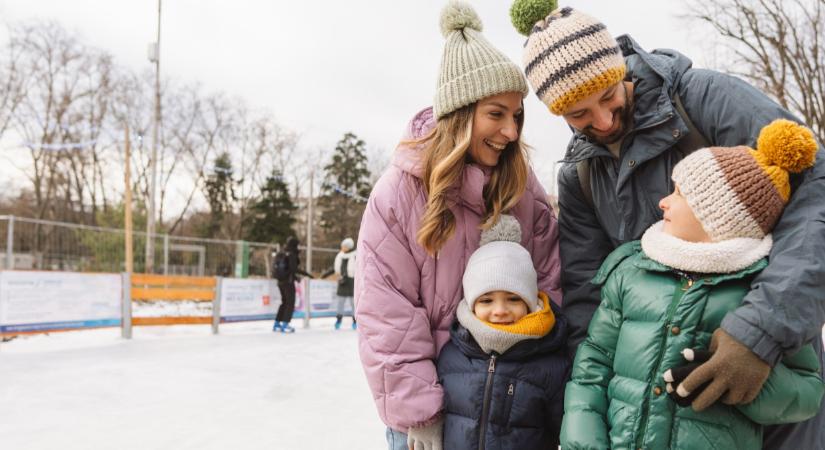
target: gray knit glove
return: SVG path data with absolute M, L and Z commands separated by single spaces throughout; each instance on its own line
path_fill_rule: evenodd
M 443 416 L 435 422 L 427 426 L 416 428 L 409 428 L 408 435 L 407 443 L 410 450 L 443 450 Z

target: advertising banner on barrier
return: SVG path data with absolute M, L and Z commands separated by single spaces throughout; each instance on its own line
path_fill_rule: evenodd
M 95 327 L 119 326 L 121 317 L 121 274 L 95 274 L 64 272 L 30 271 L 0 271 L 0 333 L 11 333 Z
M 317 280 L 313 279 L 308 281 L 311 312 L 311 317 L 334 317 L 336 314 L 336 298 L 337 282 L 326 280 Z M 303 318 L 305 313 L 305 291 L 305 283 L 300 283 L 300 290 L 296 290 L 296 304 L 294 318 Z M 344 311 L 344 315 L 352 315 L 352 310 L 348 304 Z
M 281 303 L 281 296 L 278 288 L 277 281 L 268 279 L 254 279 L 222 278 L 221 283 L 220 296 L 221 322 L 233 322 L 259 320 L 274 320 L 276 312 Z

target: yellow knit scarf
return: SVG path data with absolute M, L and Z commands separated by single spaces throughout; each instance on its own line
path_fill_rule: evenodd
M 508 325 L 496 324 L 485 321 L 483 323 L 492 328 L 502 331 L 517 334 L 532 336 L 545 336 L 550 332 L 555 324 L 555 317 L 549 303 L 549 298 L 544 292 L 539 292 L 538 295 L 544 307 L 539 311 L 531 313 L 523 317 L 514 323 Z

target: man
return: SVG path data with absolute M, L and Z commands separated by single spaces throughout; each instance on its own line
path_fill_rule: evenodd
M 536 93 L 554 115 L 561 115 L 574 131 L 559 176 L 559 215 L 564 310 L 571 325 L 570 345 L 572 354 L 586 335 L 588 324 L 600 300 L 599 289 L 590 282 L 606 256 L 623 242 L 639 239 L 647 227 L 663 218 L 657 202 L 673 191 L 672 168 L 685 154 L 702 146 L 754 146 L 760 129 L 778 117 L 800 121 L 744 81 L 718 72 L 691 68 L 692 61 L 674 50 L 643 51 L 628 35 L 614 40 L 601 23 L 571 8 L 561 8 L 525 28 L 514 21 L 517 28 L 530 31 L 524 49 L 525 72 Z M 822 327 L 825 320 L 825 170 L 823 147 L 820 142 L 816 167 L 792 178 L 793 195 L 773 234 L 774 243 L 769 266 L 752 281 L 752 286 L 742 305 L 722 320 L 723 339 L 714 340 L 715 355 L 683 381 L 683 391 L 700 391 L 705 380 L 711 383 L 707 390 L 729 405 L 748 402 L 736 393 L 741 390 L 737 383 L 747 383 L 758 392 L 773 365 L 811 341 L 822 360 Z M 766 428 L 764 448 L 825 448 L 825 414 L 822 407 L 817 417 L 802 423 Z

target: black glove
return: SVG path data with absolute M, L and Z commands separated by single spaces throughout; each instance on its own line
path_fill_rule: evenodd
M 682 350 L 682 355 L 688 363 L 684 365 L 669 369 L 663 374 L 663 378 L 666 383 L 666 390 L 670 398 L 678 405 L 682 407 L 690 406 L 694 399 L 700 395 L 710 383 L 710 381 L 704 383 L 688 395 L 684 397 L 676 393 L 676 387 L 680 385 L 695 369 L 710 359 L 712 355 L 711 351 L 700 349 L 688 349 Z

